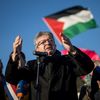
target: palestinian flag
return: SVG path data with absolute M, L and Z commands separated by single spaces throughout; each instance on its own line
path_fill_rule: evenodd
M 63 10 L 50 15 L 44 17 L 43 19 L 44 21 L 48 26 L 52 32 L 53 34 L 54 32 L 54 34 L 59 41 L 60 42 L 61 42 L 60 35 L 58 34 L 62 33 L 66 35 L 67 37 L 72 38 L 77 35 L 81 32 L 83 32 L 87 30 L 87 29 L 94 28 L 96 27 L 96 23 L 91 12 L 88 9 L 81 6 L 76 6 L 66 9 Z

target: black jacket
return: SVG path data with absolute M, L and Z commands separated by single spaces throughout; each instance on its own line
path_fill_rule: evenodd
M 61 55 L 61 53 L 57 50 L 53 56 L 45 57 L 40 57 L 39 62 L 40 60 L 39 73 L 39 87 L 38 89 L 40 94 L 39 95 L 40 99 L 38 100 L 78 100 L 77 96 L 77 92 L 76 81 L 77 76 L 85 75 L 89 73 L 93 70 L 94 66 L 94 64 L 89 57 L 78 49 L 76 48 L 77 53 L 73 56 L 73 55 L 69 53 L 68 55 Z M 32 60 L 27 62 L 27 66 L 19 69 L 17 69 L 18 61 L 17 59 L 14 63 L 11 58 L 10 56 L 10 58 L 7 65 L 5 76 L 7 81 L 13 84 L 17 84 L 19 80 L 27 80 L 31 82 L 31 88 L 30 99 L 28 100 L 37 100 L 36 97 L 36 84 L 37 68 L 38 68 L 37 64 L 37 60 Z
M 100 90 L 99 86 L 97 82 L 98 79 L 100 82 L 100 66 L 96 66 L 93 71 L 93 73 L 91 81 L 91 93 L 90 94 L 91 100 L 96 100 L 100 100 Z M 99 99 L 98 99 L 98 98 L 99 98 Z

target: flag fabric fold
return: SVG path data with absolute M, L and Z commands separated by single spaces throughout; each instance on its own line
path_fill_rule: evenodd
M 44 17 L 43 20 L 47 25 L 59 41 L 61 44 L 61 39 L 59 34 L 62 33 L 69 37 L 70 38 L 72 38 L 80 33 L 92 28 L 95 28 L 97 26 L 92 14 L 91 11 L 86 8 L 85 8 L 81 6 L 73 6 L 75 7 L 68 8 L 50 15 Z
M 100 57 L 95 51 L 87 49 L 81 48 L 79 48 L 81 51 L 88 55 L 91 59 L 92 60 L 96 61 L 94 60 L 100 60 Z M 68 51 L 66 50 L 62 50 L 61 52 L 63 55 L 68 54 Z
M 21 87 L 17 87 L 16 85 L 11 84 L 7 82 L 6 81 L 4 76 L 3 78 L 3 85 L 5 92 L 7 100 L 19 100 L 19 95 L 22 94 L 23 94 L 23 100 L 28 100 L 29 99 L 29 95 L 28 90 L 29 84 L 24 80 L 19 81 L 18 85 L 22 82 L 25 84 L 21 84 Z M 21 100 L 21 99 L 20 98 L 20 100 Z
M 5 91 L 6 99 L 9 100 L 18 100 L 16 93 L 16 86 L 7 82 L 6 81 L 4 75 L 2 78 L 2 83 Z
M 6 83 L 5 90 L 8 96 L 9 99 L 10 97 L 10 100 L 18 100 L 16 93 L 16 86 L 11 84 L 7 82 Z

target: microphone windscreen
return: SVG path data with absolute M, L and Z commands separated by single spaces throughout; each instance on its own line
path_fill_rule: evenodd
M 33 51 L 33 55 L 40 56 L 47 56 L 48 54 L 49 53 L 45 52 Z

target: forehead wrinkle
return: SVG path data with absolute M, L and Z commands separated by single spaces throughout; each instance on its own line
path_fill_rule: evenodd
M 37 38 L 36 43 L 37 44 L 42 41 L 44 40 L 51 39 L 51 37 L 47 35 L 43 35 L 43 36 Z

